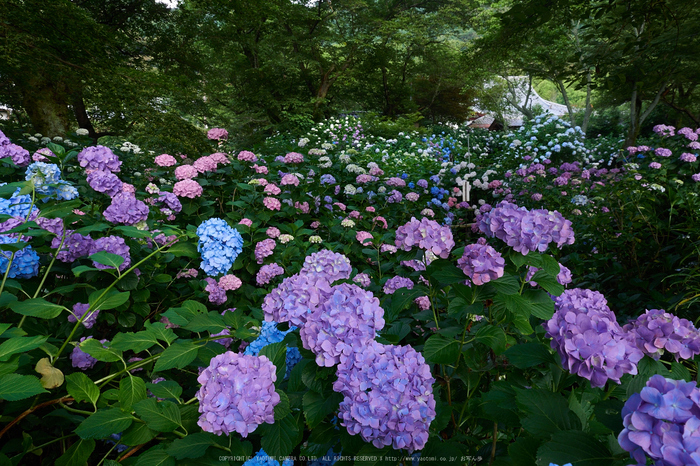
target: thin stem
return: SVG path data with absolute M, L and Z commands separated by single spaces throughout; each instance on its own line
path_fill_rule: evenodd
M 63 408 L 70 412 L 77 414 L 80 414 L 90 416 L 94 413 L 69 407 L 62 402 L 57 403 Z
M 37 446 L 35 446 L 24 452 L 25 454 L 28 453 L 41 449 L 47 446 L 56 442 L 64 440 L 64 439 L 72 437 L 76 435 L 75 433 L 71 433 L 61 437 L 56 438 L 41 445 Z M 15 457 L 19 456 L 20 455 L 16 455 Z
M 489 466 L 491 466 L 493 463 L 495 459 L 497 443 L 498 433 L 498 423 L 494 421 L 493 434 L 492 445 L 491 454 L 489 462 Z

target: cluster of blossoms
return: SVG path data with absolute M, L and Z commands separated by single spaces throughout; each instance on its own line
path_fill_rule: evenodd
M 127 225 L 134 225 L 147 219 L 149 212 L 148 206 L 143 202 L 137 199 L 132 193 L 121 192 L 113 197 L 110 206 L 106 208 L 103 213 L 107 221 L 114 223 L 121 223 Z
M 11 143 L 10 139 L 5 136 L 5 134 L 0 131 L 0 159 L 10 158 L 14 164 L 21 167 L 28 165 L 31 160 L 29 152 L 20 146 Z
M 8 274 L 8 278 L 23 278 L 27 279 L 38 275 L 39 269 L 39 255 L 28 245 L 14 253 L 14 258 L 11 251 L 0 251 L 0 271 L 4 274 L 7 269 L 9 261 L 12 260 Z M 9 235 L 0 235 L 0 244 L 10 244 L 18 242 L 18 238 L 14 238 Z
M 566 244 L 573 244 L 574 238 L 571 221 L 565 219 L 559 212 L 542 209 L 529 210 L 503 200 L 494 208 L 486 212 L 477 215 L 474 228 L 491 237 L 495 237 L 505 242 L 515 250 L 525 255 L 531 251 L 545 252 L 550 243 L 555 243 L 560 248 Z
M 622 410 L 624 428 L 618 436 L 618 443 L 640 465 L 647 464 L 647 457 L 652 459 L 657 466 L 683 466 L 700 465 L 700 392 L 696 386 L 696 382 L 687 382 L 667 379 L 660 375 L 653 375 L 639 393 L 633 394 L 627 401 Z
M 76 188 L 66 181 L 61 178 L 61 173 L 59 168 L 56 164 L 52 164 L 40 162 L 35 162 L 28 166 L 25 173 L 25 180 L 32 182 L 37 193 L 43 194 L 49 197 L 55 197 L 61 200 L 71 200 L 78 197 L 78 192 Z
M 173 194 L 179 197 L 185 197 L 193 199 L 202 195 L 203 191 L 202 187 L 199 183 L 194 180 L 190 179 L 186 179 L 176 182 L 173 186 Z
M 244 354 L 257 356 L 260 351 L 266 346 L 273 343 L 282 342 L 287 334 L 297 329 L 297 327 L 290 327 L 287 331 L 282 331 L 277 328 L 278 323 L 271 321 L 264 321 L 258 337 L 245 348 Z M 285 377 L 288 377 L 292 369 L 301 359 L 301 354 L 298 348 L 287 346 L 285 361 L 286 369 L 286 373 Z
M 157 156 L 156 156 L 154 160 L 155 164 L 161 167 L 168 167 L 173 166 L 177 164 L 177 160 L 172 156 L 168 154 L 162 154 Z
M 265 258 L 273 254 L 276 246 L 275 239 L 268 238 L 264 240 L 257 243 L 255 247 L 255 256 L 257 264 L 262 264 Z
M 435 381 L 422 355 L 409 346 L 383 345 L 372 340 L 368 345 L 355 348 L 352 352 L 341 356 L 337 372 L 338 379 L 333 385 L 333 390 L 345 396 L 339 407 L 338 417 L 351 435 L 358 435 L 378 448 L 390 446 L 395 449 L 405 449 L 411 452 L 422 449 L 428 440 L 430 424 L 436 415 L 432 385 Z
M 122 181 L 117 176 L 111 172 L 99 170 L 95 170 L 87 175 L 87 182 L 93 190 L 103 193 L 111 197 L 115 196 L 122 191 L 123 185 Z
M 70 357 L 71 361 L 73 367 L 83 370 L 87 370 L 93 368 L 96 363 L 97 363 L 97 359 L 94 358 L 87 353 L 81 350 L 80 346 L 76 345 L 71 353 Z M 86 340 L 92 339 L 92 335 L 87 337 L 83 337 L 80 339 L 80 343 Z M 104 344 L 108 340 L 100 340 L 100 343 Z
M 572 276 L 571 272 L 568 268 L 561 264 L 559 264 L 560 270 L 556 277 L 557 282 L 561 285 L 564 286 L 572 282 Z M 525 279 L 529 282 L 531 286 L 536 286 L 538 283 L 531 281 L 534 276 L 540 269 L 535 267 L 530 266 L 526 275 Z
M 301 273 L 307 273 L 323 274 L 327 281 L 331 284 L 337 280 L 348 279 L 352 270 L 352 267 L 348 258 L 344 255 L 327 250 L 322 250 L 310 255 L 305 258 Z
M 333 287 L 331 293 L 316 308 L 307 318 L 304 326 L 300 329 L 300 334 L 304 348 L 311 350 L 316 354 L 316 361 L 319 366 L 326 367 L 331 367 L 339 363 L 341 354 L 349 354 L 353 348 L 363 348 L 376 337 L 376 331 L 384 328 L 383 310 L 380 306 L 379 300 L 370 293 L 355 285 L 342 284 Z
M 207 131 L 207 138 L 211 140 L 221 141 L 222 140 L 227 140 L 229 135 L 228 131 L 222 128 L 213 128 Z
M 455 245 L 452 233 L 448 226 L 440 226 L 437 222 L 424 218 L 419 221 L 413 217 L 408 223 L 399 227 L 396 231 L 395 246 L 403 250 L 409 251 L 415 246 L 430 252 L 444 259 L 448 258 L 450 252 Z
M 191 165 L 181 165 L 176 168 L 174 172 L 175 176 L 178 180 L 190 180 L 195 178 L 200 174 L 195 167 Z
M 304 157 L 302 154 L 295 152 L 290 152 L 285 155 L 283 161 L 288 164 L 296 164 L 301 163 L 304 161 Z
M 485 238 L 479 238 L 476 244 L 467 245 L 462 256 L 458 261 L 458 265 L 471 280 L 476 285 L 482 285 L 503 276 L 504 272 L 505 261 L 499 252 L 487 244 Z
M 261 267 L 256 276 L 256 283 L 260 286 L 267 284 L 275 277 L 284 273 L 284 269 L 276 263 L 271 263 L 273 264 L 268 264 Z
M 227 273 L 237 257 L 242 251 L 243 240 L 239 232 L 235 229 L 230 227 L 223 219 L 217 218 L 210 218 L 204 222 L 197 228 L 196 233 L 199 237 L 198 246 L 198 251 L 201 253 L 202 261 L 200 266 L 206 274 L 212 276 Z
M 219 305 L 223 304 L 227 301 L 226 290 L 214 279 L 206 276 L 205 280 L 207 284 L 205 287 L 205 291 L 209 293 L 208 300 L 214 304 Z
M 681 319 L 674 315 L 659 309 L 651 309 L 623 327 L 623 330 L 631 334 L 636 345 L 643 353 L 657 360 L 666 352 L 673 354 L 676 359 L 691 359 L 700 353 L 700 333 L 693 323 L 685 319 Z
M 242 466 L 280 466 L 280 462 L 273 458 L 275 457 L 270 457 L 262 448 L 251 458 L 244 462 Z M 284 459 L 281 466 L 294 466 L 294 461 L 290 459 Z
M 124 262 L 118 267 L 119 271 L 124 271 L 131 265 L 130 248 L 122 237 L 112 235 L 106 237 L 98 238 L 91 243 L 90 249 L 88 254 L 91 255 L 101 251 L 107 252 L 118 255 L 124 258 Z M 93 261 L 94 266 L 99 269 L 109 269 L 113 266 L 103 264 Z
M 598 292 L 582 289 L 571 289 L 566 291 L 555 300 L 555 314 L 545 325 L 548 337 L 552 338 L 551 347 L 559 353 L 562 364 L 568 371 L 590 380 L 592 387 L 603 387 L 608 379 L 620 383 L 620 377 L 626 373 L 637 374 L 637 362 L 643 357 L 643 353 L 638 349 L 619 325 L 614 314 L 608 307 L 605 298 Z
M 77 155 L 77 159 L 81 167 L 85 169 L 88 172 L 95 170 L 114 172 L 119 172 L 122 163 L 114 153 L 108 148 L 104 146 L 99 145 L 95 146 L 87 147 Z
M 264 356 L 254 356 L 238 354 L 230 351 L 212 358 L 208 367 L 204 369 L 197 379 L 201 386 L 196 396 L 199 401 L 199 411 L 201 415 L 197 423 L 204 431 L 226 436 L 232 432 L 237 432 L 245 438 L 262 423 L 274 424 L 274 408 L 280 401 L 280 395 L 275 391 L 276 367 Z
M 402 288 L 413 289 L 414 283 L 411 279 L 399 276 L 396 276 L 389 279 L 384 285 L 383 290 L 385 294 L 394 294 L 397 290 Z
M 73 312 L 68 317 L 68 321 L 72 323 L 78 322 L 88 310 L 90 306 L 89 304 L 80 303 L 76 303 L 73 307 Z M 99 309 L 94 309 L 81 323 L 88 329 L 92 328 L 96 321 L 99 314 Z

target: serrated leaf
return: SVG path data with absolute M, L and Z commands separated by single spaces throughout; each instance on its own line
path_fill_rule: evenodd
M 80 424 L 74 432 L 84 439 L 88 439 L 92 438 L 99 439 L 106 438 L 112 434 L 121 433 L 131 425 L 135 418 L 133 416 L 122 411 L 118 408 L 112 408 L 108 409 L 102 409 L 91 415 Z
M 35 336 L 33 337 L 13 337 L 0 344 L 0 361 L 7 361 L 12 354 L 27 352 L 39 347 L 47 341 L 48 337 L 46 336 Z M 9 328 L 11 324 L 7 324 L 7 327 L 0 334 Z
M 120 440 L 124 445 L 134 446 L 147 443 L 154 438 L 158 433 L 148 428 L 146 424 L 136 422 L 125 431 Z
M 100 251 L 93 254 L 91 254 L 88 258 L 100 264 L 117 269 L 124 263 L 125 259 L 121 256 L 117 254 L 111 253 L 104 251 Z
M 133 226 L 122 226 L 124 225 L 114 228 L 125 236 L 138 239 L 142 238 L 151 237 L 152 233 L 146 230 L 140 230 Z
M 276 368 L 276 373 L 278 380 L 282 380 L 286 371 L 286 344 L 282 342 L 278 342 L 276 343 L 268 344 L 259 351 L 259 356 L 266 356 Z
M 183 256 L 193 258 L 199 258 L 200 256 L 199 251 L 198 253 L 197 248 L 194 244 L 184 241 L 180 241 L 172 246 L 165 252 L 170 253 L 178 257 Z
M 285 417 L 291 412 L 290 405 L 290 401 L 286 393 L 280 390 L 276 390 L 276 391 L 280 397 L 280 401 L 274 408 L 274 416 L 275 420 L 283 419 Z
M 290 414 L 281 420 L 277 421 L 273 424 L 264 424 L 258 427 L 261 435 L 261 444 L 266 453 L 272 457 L 286 457 L 290 455 L 296 445 L 296 440 L 299 433 L 299 429 L 294 417 Z
M 100 391 L 96 384 L 82 372 L 74 372 L 66 376 L 67 388 L 68 394 L 74 398 L 76 402 L 85 401 L 89 401 L 94 405 L 96 404 L 100 394 Z
M 84 265 L 79 265 L 72 269 L 73 274 L 77 277 L 78 277 L 83 273 L 91 271 L 99 271 L 100 269 Z
M 549 320 L 553 316 L 554 310 L 554 301 L 548 294 L 541 290 L 536 290 L 527 290 L 523 292 L 523 297 L 527 302 L 531 315 L 544 320 Z
M 425 343 L 423 350 L 423 355 L 426 361 L 439 364 L 450 364 L 455 363 L 460 350 L 459 342 L 455 340 L 449 340 L 437 334 L 430 337 Z
M 511 364 L 519 369 L 523 369 L 536 366 L 543 363 L 549 363 L 554 362 L 553 357 L 546 347 L 539 343 L 530 342 L 515 345 L 509 348 L 505 351 L 505 355 Z
M 130 291 L 120 292 L 113 289 L 107 291 L 103 289 L 101 290 L 97 290 L 91 293 L 88 299 L 88 301 L 93 309 L 108 310 L 118 307 L 127 302 L 130 296 Z
M 64 375 L 60 370 L 52 366 L 48 358 L 43 358 L 38 361 L 35 367 L 36 372 L 42 375 L 40 382 L 44 388 L 53 389 L 62 385 L 64 381 Z
M 158 343 L 154 334 L 147 331 L 141 331 L 134 333 L 130 332 L 118 333 L 111 342 L 111 347 L 122 351 L 131 350 L 137 353 L 145 350 Z
M 115 350 L 110 348 L 106 348 L 97 340 L 90 338 L 80 343 L 80 349 L 99 361 L 106 362 L 116 362 L 121 360 L 121 351 Z
M 175 466 L 176 464 L 175 459 L 166 452 L 161 445 L 159 445 L 150 449 L 144 453 L 138 456 L 136 466 Z
M 26 300 L 13 302 L 9 304 L 10 309 L 19 314 L 25 316 L 34 317 L 44 319 L 52 319 L 57 317 L 66 308 L 63 306 L 51 303 L 41 298 L 35 298 Z
M 120 379 L 119 387 L 119 401 L 122 408 L 128 411 L 136 403 L 146 398 L 147 395 L 145 382 L 140 378 L 131 376 Z
M 497 354 L 499 354 L 505 351 L 507 339 L 506 335 L 502 328 L 492 325 L 484 325 L 478 329 L 475 336 L 475 340 L 488 346 Z
M 42 393 L 48 393 L 41 384 L 37 377 L 27 375 L 11 374 L 0 376 L 0 398 L 9 401 L 18 401 Z
M 140 401 L 133 406 L 134 410 L 139 417 L 145 421 L 149 428 L 159 432 L 170 432 L 176 429 L 182 423 L 179 409 L 174 403 L 167 401 L 159 402 L 152 398 L 148 398 Z
M 538 450 L 538 465 L 548 465 L 550 462 L 559 461 L 564 458 L 569 462 L 578 466 L 608 466 L 615 461 L 615 457 L 608 448 L 607 446 L 588 433 L 581 431 L 572 430 L 554 433 L 549 441 L 545 442 Z
M 14 295 L 6 291 L 5 291 L 0 294 L 0 309 L 4 309 L 6 307 L 10 304 L 17 301 L 17 297 Z
M 227 328 L 221 315 L 215 312 L 211 312 L 208 314 L 201 314 L 195 315 L 193 319 L 185 326 L 186 329 L 195 332 L 208 331 L 212 333 L 218 333 Z
M 178 341 L 167 348 L 161 354 L 155 365 L 154 369 L 156 372 L 173 368 L 181 369 L 192 362 L 196 357 L 200 347 L 189 341 Z
M 182 387 L 175 382 L 166 380 L 158 383 L 157 384 L 149 383 L 146 384 L 147 389 L 150 390 L 153 395 L 159 398 L 168 399 L 168 398 L 178 400 L 183 391 Z
M 73 443 L 69 449 L 60 457 L 56 460 L 55 465 L 58 466 L 77 466 L 86 464 L 96 445 L 95 441 L 91 439 L 79 439 L 77 442 Z
M 556 276 L 553 276 L 544 271 L 540 270 L 530 279 L 538 284 L 549 293 L 555 296 L 558 296 L 562 294 L 565 288 L 557 282 Z
M 499 278 L 488 283 L 499 293 L 506 295 L 511 295 L 518 294 L 521 286 L 520 282 L 516 276 L 509 274 L 505 274 Z
M 559 394 L 542 389 L 536 389 L 516 389 L 516 398 L 519 409 L 527 413 L 525 417 L 520 419 L 525 430 L 532 435 L 546 437 L 555 432 L 580 428 L 579 420 L 570 412 L 567 400 Z
M 395 291 L 391 298 L 391 312 L 386 313 L 385 320 L 389 323 L 393 322 L 399 315 L 403 309 L 417 298 L 421 296 L 425 296 L 429 294 L 429 290 L 425 287 L 417 284 L 413 289 L 402 288 Z
M 322 395 L 314 391 L 310 390 L 303 395 L 303 404 L 304 414 L 307 426 L 312 430 L 317 426 L 330 414 L 337 410 L 339 405 L 343 398 L 340 394 L 334 392 L 328 396 Z
M 542 268 L 545 272 L 551 276 L 555 277 L 561 272 L 561 268 L 559 262 L 551 256 L 546 254 L 541 255 L 542 261 Z
M 429 277 L 438 281 L 442 287 L 456 283 L 463 283 L 469 279 L 464 273 L 464 272 L 449 261 L 444 259 L 436 259 L 427 268 L 426 273 Z
M 178 338 L 172 329 L 166 328 L 164 323 L 159 322 L 154 323 L 146 323 L 144 326 L 146 327 L 146 331 L 152 334 L 159 340 L 166 342 L 167 344 L 171 344 Z
M 181 439 L 175 439 L 167 449 L 167 453 L 179 460 L 187 458 L 199 458 L 204 455 L 206 451 L 210 446 L 215 444 L 215 443 L 212 433 L 201 432 L 197 433 L 191 434 Z

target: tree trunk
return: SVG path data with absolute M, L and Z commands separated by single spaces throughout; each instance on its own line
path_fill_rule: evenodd
M 22 105 L 28 116 L 35 131 L 49 137 L 65 136 L 70 129 L 71 114 L 69 107 L 69 97 L 65 83 L 44 79 L 40 77 L 34 77 L 27 82 L 25 87 L 22 91 Z
M 576 126 L 575 121 L 574 113 L 565 85 L 561 79 L 557 79 L 556 84 L 562 94 L 567 110 L 572 127 Z
M 591 104 L 591 74 L 589 69 L 587 72 L 586 98 L 585 108 L 583 122 L 581 128 L 583 133 L 586 134 L 592 113 L 593 108 Z

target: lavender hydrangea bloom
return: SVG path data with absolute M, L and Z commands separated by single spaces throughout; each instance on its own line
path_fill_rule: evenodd
M 696 382 L 687 382 L 667 379 L 660 375 L 653 375 L 639 394 L 635 393 L 627 401 L 622 410 L 623 424 L 624 428 L 618 436 L 618 442 L 623 449 L 630 452 L 630 456 L 640 464 L 647 464 L 647 457 L 654 459 L 654 464 L 666 466 L 683 466 L 699 464 L 700 456 L 700 392 L 696 386 Z
M 204 279 L 207 283 L 205 289 L 209 294 L 208 300 L 215 304 L 220 305 L 225 303 L 227 299 L 226 293 L 225 289 L 219 286 L 217 280 L 208 277 Z
M 340 355 L 352 353 L 352 348 L 362 348 L 375 338 L 376 332 L 384 327 L 383 310 L 380 306 L 379 301 L 373 294 L 355 285 L 342 284 L 332 287 L 332 293 L 307 318 L 305 324 L 300 331 L 303 346 L 316 354 L 316 363 L 323 367 L 332 367 L 340 361 Z
M 503 276 L 504 272 L 505 261 L 499 252 L 487 244 L 485 238 L 479 238 L 476 244 L 467 245 L 462 256 L 458 261 L 458 265 L 471 280 L 476 285 L 482 285 Z
M 199 237 L 198 246 L 198 251 L 201 253 L 202 259 L 200 266 L 208 275 L 212 276 L 227 273 L 242 250 L 243 241 L 239 232 L 235 229 L 230 227 L 227 222 L 219 218 L 210 218 L 201 224 L 197 229 L 196 233 Z
M 550 243 L 556 243 L 559 248 L 566 244 L 574 244 L 574 233 L 571 227 L 571 222 L 567 220 L 558 212 L 541 209 L 530 210 L 505 201 L 503 201 L 490 211 L 476 215 L 476 228 L 490 237 L 497 237 L 517 251 L 525 255 L 531 251 L 545 252 Z
M 92 368 L 97 363 L 97 359 L 94 358 L 87 353 L 81 350 L 79 344 L 73 350 L 70 356 L 71 362 L 73 367 L 78 368 L 82 370 L 87 370 Z M 80 339 L 80 343 L 93 337 L 89 336 L 87 337 L 83 337 Z M 108 340 L 100 340 L 100 342 L 104 344 Z
M 103 212 L 105 219 L 113 223 L 121 223 L 127 225 L 133 225 L 147 219 L 149 211 L 148 206 L 143 202 L 137 199 L 132 193 L 121 192 L 112 197 L 111 205 Z
M 265 297 L 262 307 L 266 321 L 287 322 L 300 328 L 305 322 L 309 314 L 313 312 L 318 306 L 328 298 L 332 292 L 332 288 L 325 276 L 312 273 L 299 273 L 285 279 Z
M 603 387 L 608 379 L 620 383 L 620 377 L 626 373 L 637 374 L 637 362 L 643 357 L 642 352 L 634 346 L 617 322 L 614 313 L 607 307 L 607 302 L 599 292 L 582 289 L 571 289 L 566 291 L 555 300 L 555 314 L 545 325 L 547 336 L 552 338 L 551 347 L 560 353 L 562 365 L 571 372 L 590 380 L 592 387 Z
M 119 267 L 119 271 L 125 271 L 131 264 L 130 249 L 123 238 L 116 236 L 108 236 L 97 239 L 93 242 L 89 254 L 91 255 L 97 252 L 103 251 L 122 256 L 124 258 L 124 262 Z M 97 262 L 93 261 L 94 266 L 99 269 L 106 269 L 113 268 L 112 266 L 104 265 Z
M 28 151 L 20 146 L 15 144 L 9 143 L 9 139 L 7 139 L 8 143 L 0 145 L 0 159 L 10 157 L 15 165 L 22 167 L 28 165 L 31 160 L 31 157 Z
M 275 391 L 276 367 L 264 356 L 253 356 L 237 354 L 230 351 L 212 358 L 208 367 L 204 369 L 197 379 L 201 386 L 196 396 L 199 401 L 199 412 L 202 413 L 197 424 L 205 431 L 219 435 L 237 432 L 245 438 L 262 423 L 274 424 L 274 406 L 280 402 L 280 395 Z
M 182 205 L 178 198 L 175 194 L 169 192 L 161 191 L 160 190 L 157 202 L 163 203 L 170 209 L 174 212 L 177 213 L 181 212 L 182 208 Z
M 275 277 L 284 273 L 284 269 L 276 263 L 271 263 L 273 264 L 264 265 L 258 272 L 256 276 L 256 283 L 260 286 L 267 284 Z
M 680 319 L 672 314 L 659 309 L 652 309 L 647 311 L 635 320 L 625 325 L 622 329 L 630 334 L 638 348 L 647 355 L 658 361 L 665 351 L 673 354 L 676 359 L 690 359 L 700 353 L 700 333 L 693 323 L 685 319 Z
M 398 289 L 403 288 L 412 289 L 415 285 L 413 281 L 409 278 L 398 276 L 396 276 L 389 279 L 384 285 L 383 290 L 385 294 L 394 294 Z
M 85 236 L 80 234 L 75 233 L 71 230 L 67 230 L 65 233 L 66 237 L 60 250 L 56 255 L 57 259 L 63 262 L 71 263 L 81 257 L 90 255 L 94 245 L 94 241 L 89 235 Z M 61 237 L 52 238 L 51 248 L 57 249 L 61 243 Z
M 74 323 L 81 319 L 88 310 L 90 306 L 89 304 L 80 303 L 76 303 L 73 307 L 73 313 L 69 314 L 68 319 L 69 322 Z M 88 329 L 92 328 L 96 321 L 99 314 L 99 309 L 94 309 L 81 323 Z
M 321 250 L 306 257 L 302 269 L 300 273 L 312 273 L 323 274 L 327 281 L 332 284 L 334 281 L 350 278 L 352 267 L 348 258 L 342 254 L 336 253 L 329 250 Z
M 407 223 L 396 230 L 395 246 L 408 252 L 415 246 L 430 252 L 444 259 L 448 258 L 450 252 L 455 245 L 452 233 L 448 226 L 440 226 L 437 222 L 428 219 L 424 217 L 419 221 L 413 218 Z
M 276 246 L 276 240 L 268 238 L 257 243 L 255 247 L 255 255 L 257 264 L 262 264 L 265 258 L 273 254 Z
M 358 273 L 352 280 L 360 286 L 364 288 L 368 287 L 371 284 L 371 280 L 369 275 L 365 273 Z
M 112 172 L 99 170 L 95 170 L 87 175 L 87 182 L 95 191 L 107 194 L 108 196 L 113 197 L 122 191 L 123 182 L 115 175 Z
M 77 155 L 77 159 L 81 167 L 85 168 L 87 170 L 97 170 L 113 172 L 119 172 L 122 163 L 114 153 L 108 148 L 104 146 L 99 145 L 95 146 L 87 147 Z
M 360 434 L 364 441 L 371 442 L 377 449 L 390 445 L 395 449 L 406 449 L 410 453 L 424 448 L 429 436 L 428 429 L 436 414 L 432 386 L 435 381 L 422 355 L 409 346 L 382 345 L 372 340 L 368 345 L 355 349 L 349 354 L 342 356 L 337 371 L 338 380 L 333 384 L 333 390 L 345 396 L 339 407 L 338 417 L 351 435 Z
M 570 270 L 565 266 L 559 263 L 560 271 L 555 278 L 560 285 L 565 286 L 572 282 L 572 275 Z M 536 286 L 537 282 L 531 281 L 534 276 L 540 269 L 536 267 L 530 266 L 527 273 L 525 278 L 531 286 Z
M 30 245 L 29 245 L 14 253 L 14 259 L 11 251 L 0 251 L 0 273 L 4 274 L 7 269 L 10 258 L 12 261 L 8 274 L 8 278 L 20 278 L 27 279 L 38 275 L 39 269 L 39 256 Z M 0 235 L 0 244 L 11 244 L 17 242 L 17 238 L 14 238 L 9 235 Z

